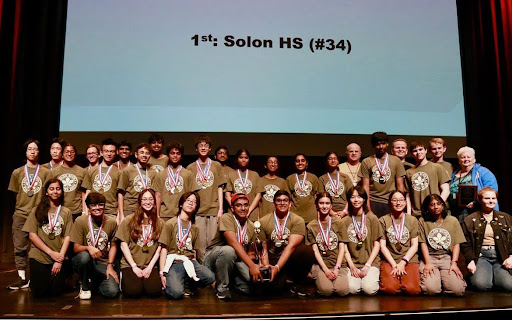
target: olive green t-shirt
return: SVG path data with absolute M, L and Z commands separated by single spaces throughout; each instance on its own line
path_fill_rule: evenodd
M 451 254 L 454 245 L 462 243 L 466 241 L 462 228 L 457 218 L 450 216 L 446 216 L 442 222 L 425 221 L 422 216 L 419 220 L 419 243 L 426 243 L 428 247 L 430 255 Z
M 446 171 L 450 178 L 452 176 L 453 170 L 453 166 L 450 162 L 444 161 L 440 162 L 438 162 L 435 164 L 441 165 Z
M 342 229 L 341 219 L 334 219 L 333 217 L 331 227 L 329 233 L 329 245 L 328 248 L 324 241 L 321 233 L 319 227 L 319 223 L 318 219 L 310 221 L 307 226 L 307 231 L 306 244 L 311 245 L 316 244 L 322 257 L 324 262 L 328 268 L 332 268 L 336 265 L 339 253 L 339 243 L 341 243 L 341 227 Z M 326 230 L 329 222 L 323 222 L 322 227 Z
M 421 208 L 423 201 L 428 195 L 435 194 L 440 194 L 440 190 L 439 185 L 449 182 L 451 178 L 443 168 L 439 165 L 431 162 L 428 162 L 422 166 L 411 168 L 406 171 L 406 192 L 410 193 L 411 207 L 412 215 L 418 218 L 421 216 Z
M 198 209 L 197 216 L 216 216 L 219 209 L 218 188 L 223 187 L 226 183 L 225 177 L 222 173 L 222 167 L 220 163 L 216 161 L 211 161 L 210 171 L 204 182 L 201 175 L 197 168 L 197 162 L 193 162 L 187 166 L 187 169 L 191 171 L 194 178 L 193 189 L 199 190 L 198 193 L 200 197 L 200 208 Z M 201 169 L 204 169 L 203 164 Z
M 262 233 L 264 233 L 267 240 L 267 246 L 269 254 L 269 259 L 279 259 L 284 249 L 288 244 L 288 240 L 290 235 L 300 235 L 304 237 L 306 233 L 304 219 L 293 212 L 289 212 L 289 217 L 284 227 L 283 235 L 282 239 L 278 239 L 278 234 L 275 227 L 274 220 L 274 214 L 269 214 L 260 219 Z
M 44 166 L 39 166 L 39 171 L 37 177 L 35 177 L 35 182 L 31 191 L 33 193 L 31 197 L 26 193 L 30 191 L 30 185 L 29 180 L 25 175 L 25 165 L 14 170 L 11 175 L 8 190 L 16 193 L 16 201 L 14 215 L 26 219 L 31 210 L 40 202 L 45 193 L 44 186 L 51 172 L 50 170 L 43 167 Z M 33 181 L 36 168 L 28 168 L 30 181 Z
M 176 169 L 171 169 L 175 179 L 177 179 L 177 183 L 174 182 L 168 172 L 169 167 L 168 167 L 156 175 L 154 182 L 152 186 L 155 191 L 161 193 L 161 202 L 160 217 L 168 219 L 177 216 L 178 212 L 178 205 L 180 197 L 187 192 L 195 191 L 194 187 L 195 185 L 192 173 L 183 167 L 182 168 L 178 176 L 176 176 Z
M 382 234 L 386 241 L 386 246 L 390 252 L 394 260 L 398 262 L 404 257 L 411 246 L 411 240 L 416 237 L 418 237 L 418 219 L 411 215 L 403 213 L 401 217 L 395 220 L 396 225 L 400 226 L 403 218 L 405 218 L 405 223 L 399 245 L 397 239 L 393 226 L 391 214 L 386 214 L 379 219 Z M 417 253 L 410 259 L 410 263 L 418 263 L 418 256 Z
M 248 169 L 244 172 L 240 172 L 238 170 L 234 170 L 228 173 L 227 177 L 226 192 L 231 192 L 232 194 L 241 193 L 248 195 L 249 199 L 249 204 L 253 204 L 252 203 L 254 199 L 257 194 L 262 192 L 262 187 L 260 184 L 260 179 L 259 175 L 255 172 Z M 260 208 L 256 207 L 251 214 L 250 219 L 255 222 L 258 219 L 259 209 Z M 239 173 L 240 173 L 242 179 L 240 179 Z
M 353 222 L 352 216 L 348 215 L 341 219 L 341 241 L 346 243 L 353 262 L 358 268 L 363 267 L 367 262 L 374 247 L 374 242 L 379 240 L 381 237 L 381 232 L 379 225 L 378 217 L 372 213 L 367 213 L 365 226 L 363 230 L 363 236 L 362 241 L 359 239 L 355 228 Z M 378 255 L 377 256 L 372 263 L 372 266 L 379 267 L 380 259 Z M 357 214 L 356 221 L 360 226 L 362 216 Z M 346 261 L 344 261 L 342 266 L 346 267 L 347 265 Z
M 123 242 L 125 242 L 128 246 L 133 259 L 139 268 L 143 269 L 148 266 L 158 247 L 158 238 L 154 239 L 154 231 L 152 234 L 146 244 L 147 252 L 144 252 L 144 240 L 141 233 L 140 237 L 136 240 L 131 237 L 131 230 L 130 223 L 133 219 L 135 215 L 130 215 L 123 220 L 116 233 L 116 238 Z M 121 268 L 131 268 L 124 255 L 121 260 Z M 164 221 L 159 218 L 157 223 L 163 227 Z M 143 225 L 148 225 L 148 221 L 143 221 Z
M 91 168 L 87 171 L 82 185 L 84 189 L 103 194 L 106 197 L 105 214 L 117 215 L 118 207 L 118 202 L 117 193 L 118 185 L 121 174 L 121 172 L 116 166 L 112 165 L 110 171 L 106 177 L 105 176 L 109 168 L 102 164 Z M 103 185 L 101 185 L 99 171 L 101 167 L 102 178 L 105 178 Z
M 287 185 L 285 180 L 281 177 L 277 177 L 273 179 L 269 179 L 268 177 L 264 176 L 260 178 L 260 184 L 262 188 L 261 190 L 262 196 L 260 201 L 259 208 L 260 218 L 274 212 L 275 208 L 274 203 L 274 196 L 277 191 L 282 190 L 287 190 Z
M 52 231 L 50 225 L 50 221 L 41 225 L 37 220 L 35 214 L 36 208 L 33 208 L 26 221 L 22 230 L 29 233 L 35 233 L 52 251 L 59 252 L 61 250 L 65 237 L 70 236 L 73 223 L 71 211 L 63 205 Z M 53 264 L 54 260 L 47 254 L 32 244 L 29 253 L 29 257 L 43 264 Z M 52 220 L 51 225 L 55 220 L 55 216 L 57 212 L 57 208 L 50 208 L 50 217 Z M 53 239 L 50 238 L 50 234 L 52 234 Z
M 164 155 L 162 155 L 164 156 L 157 159 L 152 156 L 150 158 L 148 162 L 150 169 L 154 170 L 157 173 L 159 173 L 167 168 L 169 159 L 168 156 Z
M 214 237 L 209 244 L 206 250 L 207 252 L 211 250 L 217 246 L 222 246 L 229 245 L 223 233 L 227 231 L 231 231 L 236 234 L 238 240 L 238 228 L 237 224 L 235 220 L 236 218 L 233 213 L 227 213 L 223 214 L 219 221 L 218 227 L 216 233 Z M 265 241 L 265 236 L 263 232 L 257 234 L 254 229 L 254 225 L 252 221 L 246 219 L 247 226 L 247 230 L 244 238 L 241 244 L 245 248 L 246 252 L 252 249 L 251 247 L 254 242 L 258 239 L 261 241 Z
M 307 171 L 306 180 L 304 180 L 305 172 L 298 176 L 300 183 L 304 183 L 303 190 L 300 186 L 295 173 L 287 177 L 286 181 L 288 189 L 291 195 L 292 205 L 291 210 L 304 219 L 306 223 L 316 218 L 317 214 L 315 203 L 315 195 L 321 190 L 317 176 Z
M 389 158 L 388 166 L 382 176 L 382 178 L 376 163 L 374 156 L 368 157 L 362 161 L 359 176 L 362 178 L 368 178 L 370 183 L 370 200 L 373 201 L 387 204 L 390 193 L 396 189 L 396 179 L 405 176 L 404 166 L 398 157 L 388 154 Z M 385 155 L 379 160 L 382 166 L 385 160 Z
M 160 237 L 159 242 L 167 247 L 168 251 L 168 254 L 179 254 L 187 256 L 190 259 L 195 259 L 200 246 L 198 241 L 199 229 L 195 224 L 191 225 L 189 233 L 183 245 L 179 246 L 178 223 L 178 216 L 172 218 L 165 223 Z M 182 220 L 182 228 L 186 230 L 191 223 L 190 221 L 186 221 L 186 222 Z M 182 229 L 182 234 L 185 232 Z
M 323 175 L 319 178 L 321 189 L 321 191 L 327 191 L 331 196 L 333 201 L 332 204 L 332 209 L 335 211 L 342 211 L 345 207 L 347 200 L 346 194 L 347 190 L 353 186 L 352 182 L 349 176 L 340 172 L 339 175 L 339 182 L 336 172 L 333 174 L 327 173 Z M 329 175 L 334 183 L 334 185 L 329 178 L 328 175 Z M 339 186 L 337 188 L 333 187 L 335 186 Z
M 104 215 L 102 223 L 97 224 L 92 218 L 93 232 L 96 236 L 97 235 L 103 223 L 103 225 L 96 248 L 100 250 L 102 254 L 98 261 L 102 263 L 107 263 L 111 242 L 114 240 L 117 229 L 117 223 L 114 217 Z M 71 242 L 86 246 L 93 246 L 93 237 L 92 237 L 89 229 L 88 222 L 90 215 L 81 215 L 75 220 L 70 236 Z
M 53 169 L 51 174 L 51 178 L 57 177 L 63 184 L 64 198 L 64 205 L 71 210 L 72 214 L 77 214 L 83 212 L 82 201 L 82 191 L 83 193 L 82 184 L 85 178 L 86 170 L 78 165 L 75 165 L 70 168 L 61 165 Z
M 144 169 L 139 167 L 142 178 L 137 170 L 137 164 L 134 165 L 126 168 L 120 173 L 120 179 L 118 185 L 118 190 L 121 190 L 124 194 L 123 211 L 133 212 L 136 210 L 137 206 L 138 197 L 140 192 L 147 188 L 151 188 L 157 172 L 148 168 Z M 143 185 L 145 181 L 146 185 Z

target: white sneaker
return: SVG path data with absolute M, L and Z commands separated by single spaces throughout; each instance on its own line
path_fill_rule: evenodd
M 89 290 L 82 290 L 82 287 L 80 287 L 79 299 L 80 298 L 82 300 L 87 300 L 91 299 L 91 291 Z

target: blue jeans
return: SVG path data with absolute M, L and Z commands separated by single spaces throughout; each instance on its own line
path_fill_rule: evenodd
M 90 290 L 90 282 L 93 286 L 97 286 L 101 295 L 110 298 L 116 297 L 119 291 L 119 285 L 111 275 L 107 280 L 106 275 L 106 271 L 107 265 L 99 262 L 91 257 L 88 251 L 82 251 L 75 256 L 72 260 L 75 271 L 79 274 L 81 281 L 83 290 Z
M 491 290 L 494 286 L 499 289 L 507 291 L 512 291 L 512 276 L 507 269 L 503 267 L 502 263 L 497 258 L 497 252 L 493 249 L 491 250 L 482 248 L 480 256 L 476 265 L 476 271 L 470 278 L 472 286 L 479 291 L 484 291 Z
M 167 295 L 174 299 L 179 299 L 183 297 L 185 289 L 189 285 L 197 283 L 200 286 L 204 287 L 210 285 L 215 281 L 215 277 L 214 273 L 204 266 L 200 264 L 195 260 L 192 260 L 196 274 L 199 279 L 197 282 L 189 278 L 184 267 L 182 263 L 173 263 L 167 274 L 166 279 L 166 286 L 165 291 Z

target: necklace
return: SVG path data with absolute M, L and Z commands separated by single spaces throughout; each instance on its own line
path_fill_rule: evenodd
M 437 222 L 440 220 L 435 221 L 436 226 L 439 227 L 443 224 L 444 220 L 444 219 L 441 218 L 440 221 L 440 223 Z
M 350 166 L 347 161 L 346 163 L 345 163 L 350 173 L 352 181 L 354 182 L 356 181 L 356 177 L 358 170 L 359 172 L 359 168 L 361 164 L 360 162 L 357 166 L 357 170 L 356 168 L 355 173 L 350 169 Z

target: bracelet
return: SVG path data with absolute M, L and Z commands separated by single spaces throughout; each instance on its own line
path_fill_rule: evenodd
M 371 265 L 367 263 L 365 263 L 365 266 L 369 268 L 371 268 Z
M 133 268 L 137 266 L 137 265 L 134 261 L 131 265 L 130 263 L 131 268 Z
M 337 263 L 335 266 L 335 269 L 340 269 L 341 268 L 341 264 Z
M 113 262 L 108 262 L 107 265 L 113 265 Z
M 160 276 L 164 276 L 165 275 L 164 271 L 159 271 Z
M 275 265 L 278 271 L 279 272 L 280 272 L 280 268 L 278 264 Z
M 406 256 L 405 256 L 401 259 L 406 262 L 407 265 L 409 262 L 409 258 L 408 260 Z

